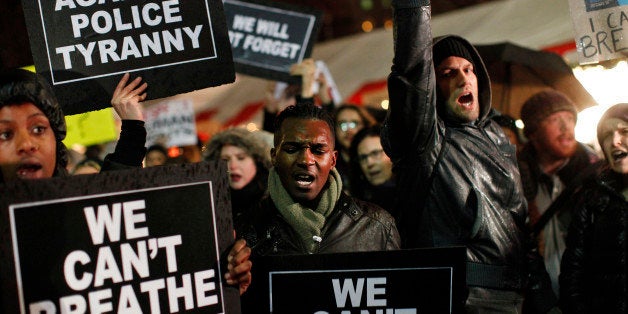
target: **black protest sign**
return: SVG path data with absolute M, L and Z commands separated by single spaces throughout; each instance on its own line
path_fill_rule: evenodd
M 226 270 L 225 258 L 233 238 L 225 171 L 216 164 L 200 163 L 194 166 L 177 166 L 114 172 L 48 180 L 39 180 L 1 187 L 3 195 L 17 195 L 1 202 L 5 220 L 2 224 L 2 310 L 6 313 L 79 313 L 128 312 L 132 313 L 181 312 L 224 313 L 239 312 L 238 288 L 226 286 L 222 278 Z
M 290 66 L 295 63 L 299 63 L 304 59 L 309 57 L 318 32 L 322 12 L 309 8 L 304 8 L 268 2 L 253 1 L 224 0 L 224 7 L 236 71 L 241 73 L 279 81 L 290 81 Z
M 452 313 L 460 312 L 464 303 L 465 269 L 465 249 L 461 247 L 454 248 L 405 250 L 383 252 L 373 252 L 270 257 L 265 257 L 255 261 L 256 277 L 251 290 L 257 307 L 267 309 L 262 312 L 283 313 L 316 313 L 320 314 L 343 313 Z
M 52 85 L 66 114 L 74 114 L 108 107 L 113 90 L 124 73 L 132 71 L 132 77 L 141 76 L 148 85 L 148 99 L 161 98 L 199 89 L 234 82 L 235 75 L 222 4 L 221 0 L 201 0 L 193 1 L 173 0 L 125 1 L 79 0 L 30 1 L 24 0 L 23 4 L 36 70 L 47 78 Z

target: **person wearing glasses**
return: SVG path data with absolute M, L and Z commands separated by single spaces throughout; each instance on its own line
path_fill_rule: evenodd
M 380 135 L 381 129 L 381 125 L 375 125 L 371 127 L 364 128 L 357 133 L 353 139 L 350 149 L 351 165 L 351 195 L 359 199 L 376 204 L 390 212 L 394 217 L 395 183 L 392 170 L 392 161 L 385 153 L 381 144 Z
M 336 146 L 339 156 L 336 164 L 336 168 L 340 174 L 343 182 L 344 190 L 349 193 L 352 190 L 351 185 L 350 167 L 351 161 L 350 151 L 351 143 L 355 135 L 362 129 L 366 127 L 370 127 L 377 122 L 363 107 L 351 104 L 343 104 L 334 111 L 334 116 L 336 128 Z

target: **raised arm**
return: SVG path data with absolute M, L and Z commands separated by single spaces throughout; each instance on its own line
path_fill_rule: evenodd
M 405 155 L 418 153 L 430 147 L 430 142 L 434 134 L 436 119 L 436 101 L 434 69 L 432 63 L 432 37 L 430 21 L 431 17 L 430 1 L 424 0 L 394 0 L 393 5 L 394 31 L 394 56 L 392 70 L 388 80 L 390 104 L 382 135 L 382 143 L 387 153 L 394 161 L 398 161 Z
M 142 78 L 138 77 L 129 83 L 130 74 L 126 73 L 122 77 L 112 95 L 111 104 L 122 120 L 121 133 L 114 152 L 106 156 L 103 165 L 102 171 L 116 170 L 141 167 L 146 151 L 145 145 L 146 141 L 146 130 L 144 126 L 144 119 L 142 111 L 142 102 L 146 97 L 147 82 L 142 84 Z

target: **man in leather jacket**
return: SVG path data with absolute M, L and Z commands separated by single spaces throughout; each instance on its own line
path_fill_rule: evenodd
M 271 149 L 272 167 L 269 174 L 268 197 L 261 200 L 259 210 L 254 210 L 251 218 L 253 237 L 247 236 L 254 255 L 275 255 L 350 252 L 388 250 L 398 249 L 400 245 L 399 237 L 393 217 L 380 207 L 350 197 L 342 192 L 342 181 L 335 168 L 336 158 L 334 126 L 333 119 L 325 110 L 305 102 L 285 108 L 277 117 L 274 139 L 275 147 Z
M 382 145 L 393 161 L 400 189 L 397 221 L 404 248 L 464 245 L 467 249 L 467 284 L 469 293 L 465 308 L 472 313 L 481 312 L 520 313 L 526 286 L 544 290 L 539 294 L 528 290 L 525 296 L 538 305 L 535 311 L 546 312 L 556 302 L 550 288 L 549 279 L 538 254 L 533 251 L 525 225 L 527 210 L 518 171 L 514 147 L 510 143 L 498 124 L 491 121 L 491 101 L 489 77 L 480 56 L 472 45 L 461 37 L 451 36 L 432 39 L 430 21 L 431 12 L 429 0 L 399 0 L 393 2 L 395 52 L 392 69 L 388 82 L 390 105 L 382 134 Z

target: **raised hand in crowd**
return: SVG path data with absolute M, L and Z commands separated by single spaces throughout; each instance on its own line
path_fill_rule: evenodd
M 145 100 L 147 95 L 145 92 L 148 86 L 146 82 L 142 83 L 142 78 L 138 77 L 129 83 L 130 73 L 125 73 L 119 82 L 113 93 L 111 104 L 122 120 L 143 120 L 143 115 L 141 102 Z
M 290 69 L 290 75 L 299 75 L 302 77 L 301 86 L 301 98 L 312 98 L 314 95 L 313 85 L 317 80 L 317 76 L 316 65 L 313 59 L 309 58 L 305 59 L 300 63 L 293 64 Z

